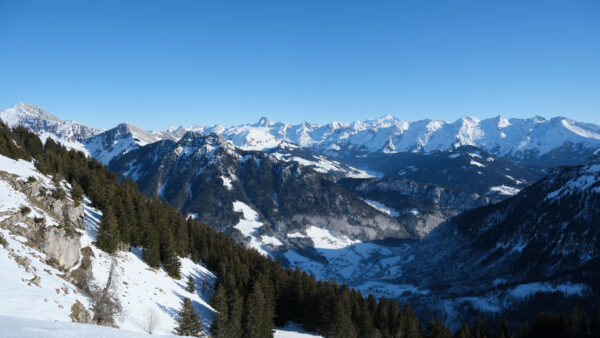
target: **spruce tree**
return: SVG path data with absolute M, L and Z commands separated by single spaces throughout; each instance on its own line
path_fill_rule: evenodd
M 222 284 L 220 284 L 211 299 L 211 305 L 215 310 L 215 314 L 212 326 L 212 330 L 214 338 L 229 338 L 228 330 L 229 326 L 229 311 L 226 293 L 226 291 Z
M 164 267 L 168 273 L 172 277 L 179 278 L 181 264 L 178 257 L 176 253 L 175 246 L 171 233 L 167 227 L 163 226 L 160 230 L 160 235 L 159 239 L 160 245 L 160 259 Z
M 178 335 L 193 336 L 198 337 L 202 334 L 203 330 L 199 315 L 198 315 L 193 307 L 192 301 L 188 298 L 184 298 L 183 305 L 179 313 L 179 317 L 177 320 L 177 326 L 175 329 L 175 333 Z
M 444 325 L 441 321 L 436 321 L 432 319 L 428 325 L 425 336 L 427 338 L 452 338 L 453 336 L 450 330 L 446 327 Z
M 266 331 L 264 314 L 266 305 L 264 294 L 257 282 L 254 286 L 252 293 L 248 297 L 246 304 L 244 328 L 244 337 L 253 338 L 272 337 L 272 334 L 270 330 Z
M 342 338 L 346 338 L 357 337 L 357 334 L 351 319 L 351 308 L 349 303 L 347 294 L 340 294 L 335 301 L 335 304 L 333 310 L 333 321 L 329 324 L 331 324 L 327 337 Z
M 243 298 L 241 297 L 236 289 L 233 289 L 229 297 L 229 338 L 242 338 L 243 335 L 242 320 L 244 304 Z
M 193 277 L 191 275 L 187 277 L 189 278 L 188 279 L 186 289 L 189 293 L 194 293 L 195 291 L 195 283 Z
M 119 243 L 119 233 L 116 218 L 110 205 L 107 205 L 104 209 L 99 228 L 97 241 L 98 247 L 105 251 L 110 253 L 114 252 L 117 248 Z

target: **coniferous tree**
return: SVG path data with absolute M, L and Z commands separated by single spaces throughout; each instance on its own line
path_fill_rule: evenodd
M 468 325 L 464 324 L 455 334 L 454 337 L 457 338 L 469 338 L 471 337 L 470 333 L 470 329 Z
M 112 207 L 107 205 L 103 211 L 103 215 L 101 219 L 98 231 L 97 243 L 98 247 L 105 251 L 110 253 L 114 252 L 117 248 L 119 243 L 119 234 L 116 217 L 115 216 Z
M 179 278 L 181 264 L 176 254 L 175 246 L 171 232 L 164 225 L 160 232 L 160 260 L 167 272 L 171 277 Z
M 175 329 L 175 333 L 178 335 L 182 335 L 199 337 L 203 330 L 199 315 L 196 312 L 193 306 L 192 301 L 188 298 L 184 298 L 183 304 L 181 309 L 179 312 L 179 317 L 177 320 L 177 326 Z
M 356 337 L 357 335 L 356 331 L 353 325 L 351 318 L 351 310 L 346 293 L 341 293 L 335 301 L 335 305 L 333 309 L 333 313 L 331 325 L 327 336 L 335 338 L 347 338 Z
M 266 305 L 264 294 L 258 283 L 256 283 L 246 302 L 244 329 L 244 337 L 249 338 L 272 337 L 272 327 L 268 328 L 266 325 L 264 316 Z
M 188 278 L 186 289 L 189 293 L 194 293 L 195 291 L 195 283 L 193 278 L 191 274 Z
M 452 332 L 448 328 L 444 326 L 443 322 L 434 320 L 432 319 L 429 323 L 427 327 L 427 329 L 425 335 L 426 338 L 451 338 L 453 337 Z
M 215 313 L 212 326 L 212 331 L 215 338 L 228 338 L 229 336 L 228 327 L 229 329 L 229 310 L 226 292 L 225 288 L 221 285 L 219 285 L 216 290 L 215 294 L 211 297 L 211 304 L 215 310 Z
M 243 298 L 241 297 L 236 289 L 233 289 L 229 297 L 229 317 L 229 326 L 228 331 L 229 337 L 234 338 L 243 338 L 243 331 L 242 322 L 244 303 Z
M 160 263 L 160 245 L 159 241 L 158 236 L 155 229 L 151 227 L 146 226 L 142 229 L 147 229 L 147 232 L 144 237 L 143 244 L 143 257 L 145 262 L 150 266 L 154 267 L 158 267 Z

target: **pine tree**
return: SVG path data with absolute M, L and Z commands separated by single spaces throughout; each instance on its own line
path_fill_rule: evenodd
M 468 325 L 466 324 L 465 324 L 455 333 L 455 337 L 458 338 L 469 338 L 471 337 L 470 333 L 470 329 Z
M 265 313 L 268 305 L 266 303 L 265 296 L 259 283 L 255 283 L 252 291 L 248 297 L 246 304 L 244 328 L 244 337 L 253 338 L 272 337 L 272 325 L 269 327 L 267 314 Z
M 188 279 L 186 289 L 189 293 L 194 293 L 195 291 L 195 283 L 193 277 L 191 275 L 187 277 L 189 278 Z
M 212 326 L 212 330 L 214 338 L 230 338 L 227 330 L 229 326 L 229 309 L 226 294 L 226 290 L 221 283 L 217 288 L 215 293 L 211 299 L 211 305 L 215 310 L 215 314 Z
M 351 310 L 348 299 L 348 294 L 342 294 L 339 295 L 335 301 L 334 309 L 333 318 L 330 329 L 327 336 L 337 338 L 347 338 L 356 337 L 357 335 L 356 331 L 353 325 L 351 318 Z
M 427 338 L 452 338 L 453 336 L 450 330 L 446 327 L 444 325 L 441 321 L 436 321 L 432 319 L 428 325 L 425 336 Z
M 179 278 L 180 274 L 180 270 L 181 264 L 178 257 L 176 253 L 175 246 L 171 233 L 167 227 L 163 225 L 163 227 L 160 231 L 160 259 L 164 267 L 168 273 L 172 277 Z
M 243 298 L 241 297 L 236 289 L 233 289 L 229 297 L 229 338 L 241 338 L 243 335 L 242 320 L 244 304 Z
M 114 252 L 117 248 L 119 243 L 119 235 L 116 218 L 111 207 L 108 205 L 104 208 L 98 232 L 98 238 L 97 243 L 99 248 L 103 249 L 105 251 L 110 253 Z
M 178 335 L 182 335 L 199 337 L 202 334 L 203 330 L 199 315 L 196 312 L 193 307 L 192 301 L 188 298 L 184 298 L 183 306 L 179 312 L 179 317 L 177 320 L 177 326 L 175 329 L 175 333 Z

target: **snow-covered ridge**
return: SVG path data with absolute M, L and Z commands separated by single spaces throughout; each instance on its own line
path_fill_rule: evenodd
M 40 135 L 44 133 L 48 133 L 47 137 L 53 136 L 57 139 L 63 140 L 74 143 L 79 142 L 87 138 L 91 137 L 100 133 L 102 131 L 85 126 L 70 120 L 64 121 L 55 116 L 48 113 L 39 107 L 24 103 L 18 103 L 12 107 L 0 112 L 0 119 L 8 126 L 12 128 L 18 126 L 24 126 Z
M 370 152 L 382 151 L 387 153 L 400 152 L 445 150 L 468 145 L 482 148 L 489 152 L 499 156 L 510 155 L 518 156 L 531 150 L 541 155 L 558 148 L 566 143 L 580 144 L 587 148 L 600 147 L 600 126 L 594 124 L 578 122 L 564 117 L 557 117 L 547 120 L 541 117 L 507 119 L 500 116 L 483 120 L 473 117 L 464 117 L 452 122 L 433 120 L 406 121 L 387 115 L 381 118 L 349 123 L 337 122 L 321 125 L 306 122 L 296 125 L 279 122 L 275 123 L 263 118 L 257 123 L 226 127 L 220 125 L 212 126 L 194 126 L 186 130 L 204 133 L 217 133 L 231 140 L 237 146 L 245 149 L 260 150 L 272 148 L 285 141 L 294 143 L 300 146 L 333 151 L 346 147 L 360 148 Z M 179 133 L 183 127 L 168 129 Z
M 174 127 L 158 132 L 145 131 L 130 124 L 123 124 L 104 132 L 84 126 L 72 121 L 63 121 L 36 106 L 20 103 L 0 113 L 0 117 L 8 126 L 24 125 L 45 139 L 52 138 L 71 148 L 86 152 L 106 163 L 115 156 L 136 147 L 166 139 L 177 141 L 190 131 L 207 135 L 213 133 L 222 136 L 244 150 L 267 150 L 275 148 L 285 142 L 312 149 L 322 153 L 334 153 L 344 150 L 391 153 L 410 152 L 430 152 L 438 150 L 447 150 L 462 146 L 473 146 L 481 148 L 497 156 L 508 156 L 518 159 L 529 155 L 540 156 L 567 145 L 593 150 L 600 148 L 600 125 L 579 122 L 563 117 L 555 117 L 548 120 L 541 117 L 507 119 L 501 116 L 481 120 L 475 117 L 463 117 L 453 122 L 425 119 L 412 122 L 387 115 L 379 118 L 349 123 L 333 122 L 323 125 L 305 122 L 296 125 L 279 122 L 272 122 L 263 117 L 256 123 L 225 127 L 221 125 L 210 126 Z M 332 164 L 322 163 L 326 167 Z
M 595 155 L 595 158 L 584 165 L 578 170 L 579 175 L 573 177 L 557 190 L 551 192 L 546 196 L 545 200 L 559 199 L 566 195 L 588 190 L 592 194 L 600 194 L 600 155 Z

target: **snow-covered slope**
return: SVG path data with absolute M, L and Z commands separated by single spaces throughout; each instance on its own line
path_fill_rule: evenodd
M 89 309 L 90 304 L 87 296 L 72 283 L 71 274 L 82 264 L 85 248 L 89 247 L 93 284 L 103 286 L 106 282 L 110 265 L 116 262 L 115 289 L 124 311 L 115 323 L 121 328 L 136 332 L 146 332 L 149 316 L 154 316 L 155 321 L 154 334 L 171 334 L 175 325 L 175 320 L 184 296 L 191 299 L 202 319 L 204 328 L 209 329 L 214 311 L 208 303 L 215 277 L 212 273 L 202 266 L 187 259 L 181 259 L 181 273 L 184 279 L 176 280 L 170 277 L 161 269 L 151 269 L 141 258 L 140 249 L 110 255 L 96 248 L 93 243 L 96 237 L 96 231 L 101 213 L 90 206 L 88 201 L 84 201 L 83 228 L 77 230 L 74 247 L 79 258 L 61 268 L 50 264 L 51 254 L 68 255 L 71 247 L 61 244 L 67 240 L 58 236 L 46 249 L 43 244 L 31 245 L 32 238 L 29 234 L 36 231 L 48 232 L 61 228 L 51 221 L 56 218 L 51 211 L 41 207 L 37 195 L 29 195 L 28 186 L 40 183 L 49 191 L 54 188 L 50 179 L 35 170 L 32 163 L 23 160 L 15 161 L 0 155 L 0 185 L 2 192 L 0 199 L 0 232 L 6 243 L 0 249 L 0 315 L 40 320 L 70 321 L 71 307 L 77 300 Z M 186 291 L 187 276 L 193 276 L 198 289 L 193 294 Z M 42 217 L 46 219 L 45 229 L 35 228 L 39 222 L 29 220 Z M 22 216 L 24 206 L 31 210 L 27 216 Z M 30 182 L 30 176 L 36 177 L 36 182 Z M 67 189 L 69 184 L 63 183 Z
M 0 315 L 0 327 L 3 329 L 0 332 L 0 338 L 79 338 L 83 337 L 90 338 L 138 338 L 161 337 L 179 337 L 172 335 L 151 335 L 144 333 L 134 332 L 126 330 L 88 324 L 72 323 L 61 321 L 48 321 Z M 297 325 L 291 323 L 282 328 L 277 328 L 274 333 L 274 338 L 322 338 L 322 336 L 306 332 Z

